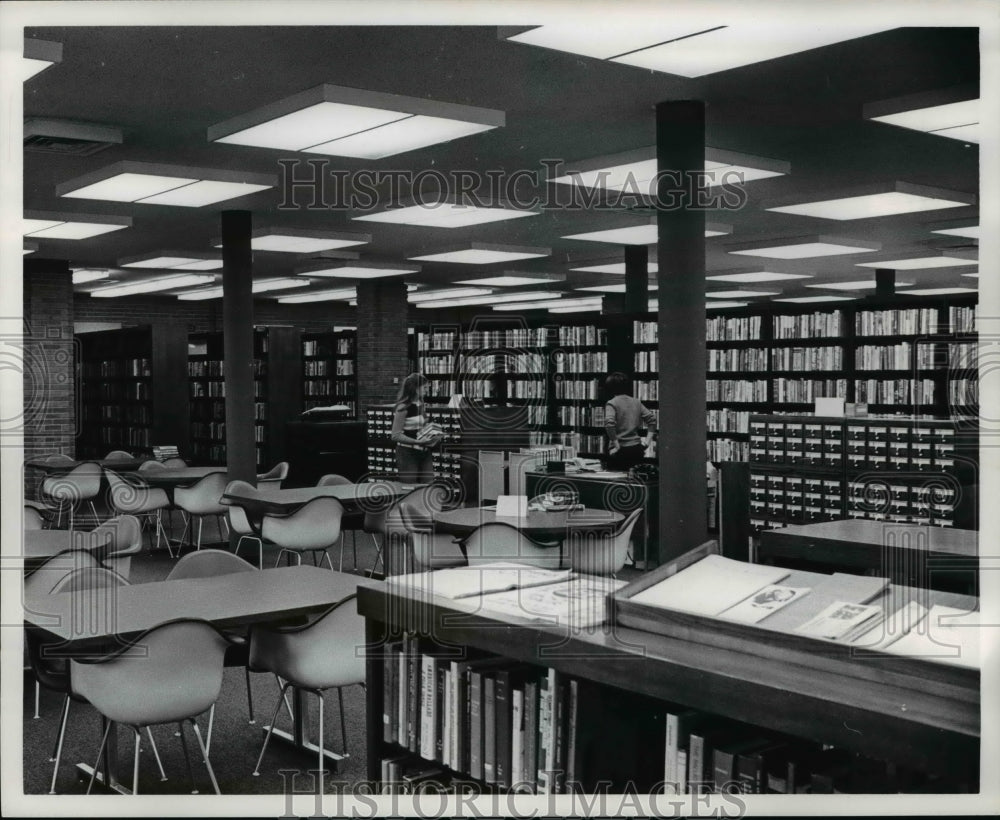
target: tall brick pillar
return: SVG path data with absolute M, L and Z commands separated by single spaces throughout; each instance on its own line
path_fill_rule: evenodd
M 390 280 L 359 281 L 357 288 L 357 366 L 359 419 L 363 419 L 368 405 L 393 402 L 401 380 L 408 374 L 408 308 L 406 287 L 404 281 Z

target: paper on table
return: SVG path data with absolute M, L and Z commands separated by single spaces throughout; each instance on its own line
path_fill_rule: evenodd
M 980 615 L 978 611 L 970 612 L 950 607 L 938 605 L 932 607 L 926 617 L 907 633 L 886 648 L 887 652 L 897 655 L 922 658 L 942 663 L 978 669 L 980 664 L 979 653 Z
M 853 575 L 844 573 L 835 573 L 824 577 L 813 586 L 809 595 L 795 600 L 787 606 L 760 623 L 761 628 L 787 632 L 793 631 L 814 617 L 835 602 L 862 604 L 872 601 L 886 589 L 888 582 L 886 578 Z
M 387 582 L 391 585 L 412 590 L 419 590 L 450 598 L 460 598 L 554 583 L 567 580 L 570 576 L 571 570 L 549 570 L 511 562 L 495 562 L 475 566 L 455 567 L 429 572 L 388 577 Z
M 597 626 L 606 620 L 606 596 L 625 585 L 626 581 L 600 576 L 575 577 L 562 582 L 483 595 L 478 602 L 483 612 L 504 614 L 574 628 Z
M 745 623 L 756 623 L 795 600 L 809 593 L 811 588 L 794 587 L 775 585 L 768 585 L 738 604 L 722 612 L 719 617 Z
M 709 555 L 678 573 L 632 596 L 630 601 L 671 609 L 712 616 L 720 613 L 759 591 L 764 586 L 775 584 L 789 575 L 789 570 L 778 567 L 744 563 L 713 554 Z
M 797 632 L 808 635 L 831 639 L 841 638 L 858 625 L 868 621 L 881 613 L 881 607 L 874 605 L 867 605 L 838 601 L 827 607 L 814 618 L 796 628 Z
M 519 495 L 500 495 L 497 500 L 496 512 L 497 517 L 523 518 L 527 516 L 528 510 L 528 497 Z

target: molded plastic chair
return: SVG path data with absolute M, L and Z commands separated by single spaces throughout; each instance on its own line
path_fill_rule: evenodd
M 87 462 L 77 466 L 64 475 L 50 476 L 44 479 L 41 486 L 42 494 L 54 500 L 58 505 L 59 524 L 61 525 L 63 507 L 68 507 L 69 529 L 74 530 L 74 508 L 83 501 L 88 502 L 96 523 L 100 521 L 93 500 L 100 492 L 102 469 L 98 463 Z
M 133 454 L 123 450 L 111 450 L 104 458 L 104 460 L 130 460 L 134 458 Z
M 189 487 L 179 487 L 174 490 L 174 505 L 187 515 L 181 538 L 182 544 L 190 526 L 192 533 L 192 542 L 197 549 L 201 548 L 202 531 L 204 516 L 214 515 L 218 523 L 220 539 L 225 537 L 223 529 L 227 508 L 220 500 L 227 486 L 227 477 L 225 472 L 209 473 Z M 194 541 L 193 522 L 197 518 L 198 524 L 197 542 Z
M 197 578 L 214 577 L 251 571 L 259 571 L 252 564 L 234 554 L 224 550 L 204 549 L 183 556 L 174 566 L 166 578 L 167 581 Z M 246 630 L 225 630 L 227 637 L 239 641 L 227 647 L 224 659 L 224 667 L 242 667 L 245 672 L 249 719 L 250 724 L 255 722 L 251 687 L 249 674 L 252 670 L 248 668 L 249 652 Z M 211 748 L 212 729 L 214 721 L 214 705 L 211 710 L 205 744 L 207 749 Z
M 166 465 L 155 459 L 150 459 L 139 465 L 138 470 L 140 472 L 160 472 L 166 469 Z
M 264 473 L 257 475 L 257 489 L 280 489 L 282 483 L 287 477 L 289 470 L 289 463 L 284 461 L 278 463 L 270 470 Z
M 189 466 L 186 460 L 180 457 L 171 457 L 166 459 L 162 462 L 163 466 L 169 468 L 183 468 Z
M 26 503 L 23 508 L 23 516 L 22 525 L 24 530 L 40 530 L 45 528 L 46 521 L 41 512 L 34 506 Z
M 244 508 L 231 502 L 222 502 L 227 509 L 228 525 L 231 532 L 240 535 L 233 554 L 238 555 L 245 541 L 256 542 L 258 546 L 258 568 L 263 569 L 263 540 L 258 530 L 254 528 Z M 246 481 L 233 480 L 226 485 L 224 493 L 229 494 L 237 491 L 245 495 L 254 495 L 259 491 Z
M 184 721 L 191 723 L 215 792 L 220 792 L 200 731 L 193 718 L 212 706 L 218 698 L 222 686 L 224 653 L 229 641 L 209 623 L 192 619 L 179 619 L 156 626 L 144 633 L 133 642 L 102 658 L 70 661 L 72 690 L 90 702 L 108 720 L 88 787 L 90 793 L 112 725 L 117 722 L 131 726 L 135 735 L 133 774 L 133 795 L 139 792 L 139 757 L 141 745 L 140 729 L 155 725 L 176 722 L 187 753 L 183 730 Z M 129 652 L 134 647 L 142 647 L 142 653 Z
M 307 624 L 284 627 L 254 626 L 251 631 L 250 662 L 253 667 L 268 669 L 284 681 L 253 775 L 257 776 L 287 688 L 293 686 L 316 695 L 319 703 L 318 750 L 319 773 L 315 780 L 318 793 L 324 782 L 325 755 L 323 692 L 337 687 L 340 712 L 343 755 L 348 755 L 342 688 L 354 684 L 365 685 L 365 638 L 364 619 L 357 613 L 356 596 L 352 594 L 337 604 L 320 617 Z
M 550 569 L 558 569 L 560 565 L 560 549 L 542 545 L 523 533 L 514 526 L 501 522 L 485 523 L 477 528 L 464 539 L 464 549 L 470 566 L 486 563 L 501 561 L 511 562 Z
M 351 531 L 353 559 L 352 569 L 357 569 L 357 532 L 362 529 L 364 525 L 365 513 L 361 512 L 344 513 L 341 524 L 341 532 Z M 342 486 L 354 484 L 350 479 L 338 474 L 328 474 L 321 477 L 317 483 L 316 487 L 335 486 Z M 342 539 L 341 543 L 339 569 L 343 572 L 343 560 L 345 544 Z
M 97 534 L 108 533 L 108 540 L 105 545 L 92 550 L 105 566 L 127 579 L 130 575 L 131 556 L 140 552 L 142 547 L 142 524 L 136 516 L 126 514 L 107 520 L 91 532 Z
M 433 529 L 433 520 L 418 505 L 404 500 L 398 507 L 409 537 L 409 542 L 415 571 L 465 565 L 467 561 L 460 544 L 449 535 L 436 534 Z
M 320 497 L 311 500 L 291 515 L 283 517 L 267 515 L 263 518 L 262 527 L 263 538 L 274 543 L 280 547 L 275 566 L 279 565 L 283 554 L 295 555 L 300 565 L 302 552 L 311 552 L 318 567 L 322 562 L 322 557 L 317 560 L 316 554 L 321 553 L 333 570 L 332 562 L 327 551 L 340 539 L 343 507 L 337 499 Z
M 155 523 L 156 535 L 156 548 L 159 548 L 161 534 L 171 555 L 174 555 L 170 541 L 163 527 L 161 516 L 163 510 L 170 508 L 170 500 L 165 490 L 151 487 L 138 481 L 133 484 L 111 470 L 105 470 L 110 490 L 111 505 L 117 514 L 130 514 Z
M 588 574 L 613 576 L 625 565 L 632 532 L 641 513 L 641 509 L 636 509 L 629 514 L 614 533 L 607 535 L 589 535 L 585 533 L 575 533 L 568 539 L 570 567 L 575 571 Z

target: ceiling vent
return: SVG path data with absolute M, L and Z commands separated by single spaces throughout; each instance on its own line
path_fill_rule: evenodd
M 29 151 L 70 156 L 89 156 L 124 141 L 121 129 L 105 125 L 67 120 L 40 118 L 31 118 L 24 121 L 23 144 L 24 150 Z

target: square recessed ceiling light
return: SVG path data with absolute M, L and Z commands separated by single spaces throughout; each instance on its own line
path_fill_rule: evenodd
M 592 292 L 615 293 L 626 293 L 627 289 L 625 283 L 615 284 L 592 286 L 575 288 L 574 290 L 578 292 Z M 658 285 L 652 283 L 647 285 L 647 291 L 653 292 L 658 290 Z
M 402 266 L 397 264 L 369 262 L 346 262 L 338 264 L 322 263 L 316 262 L 308 266 L 297 268 L 295 272 L 299 275 L 313 277 L 326 277 L 368 279 L 381 278 L 419 273 L 421 266 Z
M 715 301 L 711 300 L 706 303 L 706 310 L 740 307 L 749 305 L 750 303 L 742 301 L 725 301 L 721 300 Z
M 474 285 L 488 287 L 504 287 L 529 286 L 533 284 L 557 282 L 565 281 L 565 274 L 555 273 L 538 273 L 514 271 L 509 271 L 501 274 L 484 276 L 462 280 L 456 280 L 455 284 L 466 285 Z
M 505 126 L 505 114 L 501 111 L 324 84 L 212 126 L 208 130 L 208 141 L 214 142 L 369 159 L 378 159 L 450 141 Z
M 72 283 L 75 285 L 99 281 L 110 278 L 111 274 L 111 270 L 101 269 L 75 268 L 72 271 Z
M 973 83 L 961 86 L 934 90 L 892 99 L 868 103 L 863 106 L 863 115 L 865 119 L 969 142 L 979 142 L 980 104 L 978 86 Z
M 469 287 L 465 288 L 454 288 L 423 290 L 417 290 L 408 294 L 408 300 L 411 304 L 426 301 L 436 301 L 474 297 L 485 296 L 493 292 L 490 288 L 480 287 Z
M 858 263 L 854 266 L 893 270 L 913 270 L 968 266 L 977 264 L 977 257 L 975 253 L 969 254 L 960 249 L 953 251 L 917 251 L 898 255 L 895 259 Z
M 780 294 L 781 291 L 758 290 L 742 289 L 735 289 L 726 291 L 716 291 L 706 292 L 706 298 L 711 299 L 725 299 L 748 298 L 763 296 L 772 296 Z
M 558 299 L 562 293 L 555 291 L 535 291 L 533 292 L 519 292 L 446 299 L 425 300 L 415 303 L 417 308 L 443 308 L 460 306 L 487 305 L 507 303 L 521 303 L 543 300 Z
M 124 161 L 60 184 L 56 188 L 57 195 L 62 197 L 190 207 L 199 207 L 255 193 L 278 185 L 276 176 L 222 170 L 165 165 L 151 163 Z
M 624 262 L 609 262 L 609 263 L 590 265 L 579 267 L 570 268 L 571 271 L 580 272 L 587 272 L 624 275 L 626 271 Z M 647 267 L 647 273 L 658 273 L 658 264 L 655 262 L 648 262 Z
M 541 211 L 537 209 L 519 209 L 505 206 L 499 203 L 486 206 L 479 206 L 451 201 L 448 197 L 440 200 L 416 203 L 411 199 L 400 201 L 400 206 L 379 212 L 353 216 L 352 220 L 408 225 L 422 227 L 459 228 L 538 215 Z
M 977 288 L 957 287 L 938 287 L 936 288 L 914 289 L 906 291 L 907 295 L 918 295 L 925 296 L 946 295 L 973 294 L 978 292 Z
M 788 297 L 773 299 L 772 301 L 780 302 L 799 303 L 814 303 L 843 301 L 850 301 L 855 299 L 855 297 L 838 296 L 828 295 L 818 295 L 816 296 Z
M 512 246 L 483 243 L 469 243 L 456 249 L 419 256 L 407 257 L 411 260 L 417 261 L 446 262 L 460 264 L 490 264 L 502 262 L 508 262 L 532 258 L 540 258 L 551 254 L 551 249 L 547 248 Z
M 869 290 L 873 290 L 877 288 L 876 280 L 872 279 L 870 280 L 833 281 L 822 284 L 811 284 L 804 286 L 810 288 L 828 290 L 842 290 L 846 291 Z M 894 287 L 909 287 L 913 285 L 913 282 L 901 281 L 894 281 Z
M 872 218 L 974 205 L 976 201 L 975 195 L 901 182 L 887 182 L 858 187 L 833 198 L 790 204 L 765 204 L 765 210 L 782 213 L 842 221 Z
M 646 245 L 653 244 L 658 242 L 657 226 L 654 220 L 652 224 L 590 232 L 560 237 L 566 239 L 602 242 L 625 245 Z M 721 230 L 721 226 L 714 226 L 706 225 L 704 235 L 707 238 L 726 234 L 728 231 Z
M 119 259 L 117 263 L 118 267 L 127 268 L 169 269 L 190 270 L 217 270 L 223 268 L 223 261 L 220 254 L 204 252 L 170 251 L 160 251 Z
M 603 304 L 603 297 L 583 297 L 579 298 L 560 298 L 529 301 L 513 304 L 497 304 L 493 306 L 493 311 L 513 311 L 557 308 L 555 309 L 580 308 L 599 310 Z
M 349 301 L 357 298 L 357 293 L 356 288 L 342 288 L 338 289 L 334 289 L 315 291 L 287 296 L 282 296 L 277 298 L 277 302 L 289 304 L 306 303 L 318 301 Z
M 962 227 L 944 228 L 931 231 L 934 233 L 951 236 L 954 236 L 966 238 L 979 239 L 981 234 L 979 224 Z
M 25 37 L 24 40 L 21 78 L 23 82 L 28 80 L 47 68 L 62 61 L 62 43 Z
M 24 235 L 34 238 L 77 240 L 86 239 L 132 226 L 132 217 L 116 216 L 25 211 L 22 219 Z
M 655 199 L 657 167 L 656 146 L 650 146 L 639 149 L 572 162 L 565 173 L 549 179 L 551 183 L 573 185 L 590 189 L 601 189 Z M 790 173 L 790 164 L 784 161 L 761 157 L 706 146 L 704 169 L 706 173 L 704 184 L 708 187 L 724 184 L 737 184 L 784 175 Z
M 978 279 L 979 277 L 979 273 L 977 272 L 969 272 L 971 273 L 966 273 L 960 274 L 965 277 L 974 278 Z
M 258 293 L 304 287 L 310 284 L 309 280 L 283 277 L 253 281 L 251 289 L 252 293 Z M 225 294 L 222 286 L 186 291 L 176 295 L 179 300 L 203 300 L 220 298 Z
M 110 298 L 182 288 L 214 282 L 214 276 L 206 274 L 176 274 L 167 276 L 159 277 L 107 286 L 90 291 L 90 296 L 102 298 Z
M 288 228 L 262 228 L 253 231 L 251 237 L 251 248 L 256 251 L 304 254 L 315 253 L 367 244 L 371 241 L 371 235 L 364 233 L 313 231 Z M 214 239 L 212 244 L 216 247 L 222 247 L 222 239 Z
M 781 238 L 729 245 L 725 249 L 729 254 L 779 259 L 798 259 L 872 252 L 881 249 L 881 243 L 855 239 L 813 235 L 799 237 Z
M 812 278 L 812 275 L 794 274 L 765 271 L 751 271 L 749 272 L 711 275 L 706 277 L 707 280 L 746 283 L 755 283 L 773 281 L 792 280 L 806 278 Z
M 654 17 L 638 18 L 611 25 L 608 42 L 603 44 L 604 22 L 587 32 L 581 30 L 583 25 L 577 22 L 563 22 L 539 26 L 526 30 L 519 28 L 500 28 L 498 36 L 503 39 L 569 52 L 686 77 L 696 77 L 780 57 L 885 30 L 886 25 L 841 25 L 827 23 L 822 26 L 807 18 L 793 16 L 795 12 L 785 8 L 780 19 L 752 18 L 731 10 L 721 25 L 710 25 L 703 20 L 673 21 L 669 24 L 657 24 Z

